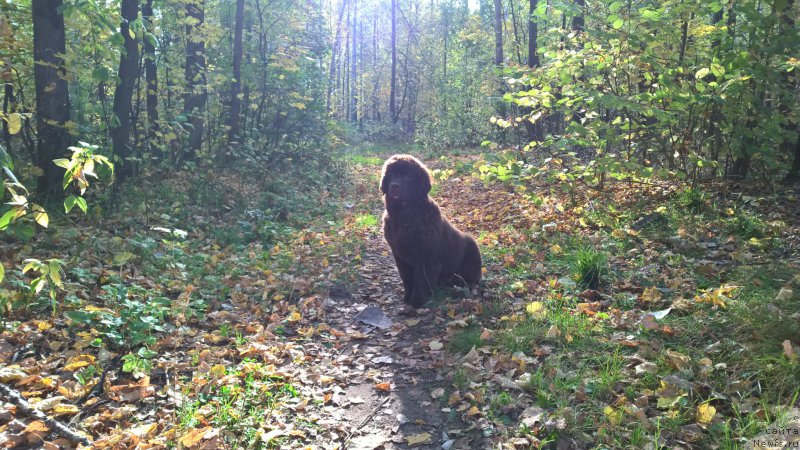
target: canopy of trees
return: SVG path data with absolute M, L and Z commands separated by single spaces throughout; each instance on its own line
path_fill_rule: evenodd
M 331 118 L 351 124 L 367 136 L 417 141 L 429 147 L 470 146 L 486 140 L 561 153 L 579 153 L 597 158 L 598 170 L 615 172 L 618 167 L 663 167 L 692 176 L 746 176 L 752 171 L 771 176 L 796 175 L 798 169 L 797 8 L 793 0 L 585 2 L 537 1 L 478 2 L 396 0 L 389 2 L 350 0 L 313 3 L 288 1 L 186 2 L 150 0 L 106 4 L 87 2 L 17 2 L 4 5 L 1 19 L 4 147 L 17 159 L 34 161 L 43 171 L 42 188 L 58 175 L 46 164 L 78 138 L 96 143 L 123 162 L 122 178 L 152 164 L 174 165 L 200 158 L 204 161 L 271 160 L 317 151 L 331 142 Z

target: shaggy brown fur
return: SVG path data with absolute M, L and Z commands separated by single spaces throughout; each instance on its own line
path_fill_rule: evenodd
M 476 240 L 455 228 L 441 213 L 439 206 L 428 196 L 432 181 L 427 167 L 411 155 L 394 155 L 385 162 L 382 172 L 380 189 L 384 195 L 385 209 L 383 220 L 384 236 L 392 251 L 404 288 L 403 301 L 418 309 L 429 298 L 433 285 L 460 282 L 472 286 L 481 280 L 481 258 Z

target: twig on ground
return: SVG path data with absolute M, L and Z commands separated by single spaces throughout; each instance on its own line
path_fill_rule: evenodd
M 0 383 L 0 393 L 17 406 L 19 412 L 35 419 L 43 422 L 57 434 L 75 443 L 79 443 L 85 445 L 91 445 L 91 443 L 87 438 L 58 421 L 49 417 L 39 410 L 31 406 L 26 399 L 15 390 L 3 383 Z

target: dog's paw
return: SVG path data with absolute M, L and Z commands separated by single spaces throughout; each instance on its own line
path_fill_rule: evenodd
M 404 304 L 403 307 L 400 312 L 401 315 L 412 316 L 418 315 L 417 314 L 417 309 L 413 306 L 409 304 Z

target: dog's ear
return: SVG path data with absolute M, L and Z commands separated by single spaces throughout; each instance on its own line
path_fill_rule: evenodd
M 432 187 L 432 178 L 430 172 L 426 166 L 421 162 L 417 160 L 418 166 L 415 171 L 418 181 L 416 184 L 419 190 L 419 197 L 426 197 L 430 191 Z
M 380 189 L 383 194 L 387 194 L 390 180 L 391 177 L 389 173 L 389 167 L 394 161 L 395 157 L 391 157 L 386 160 L 382 168 L 381 174 Z

